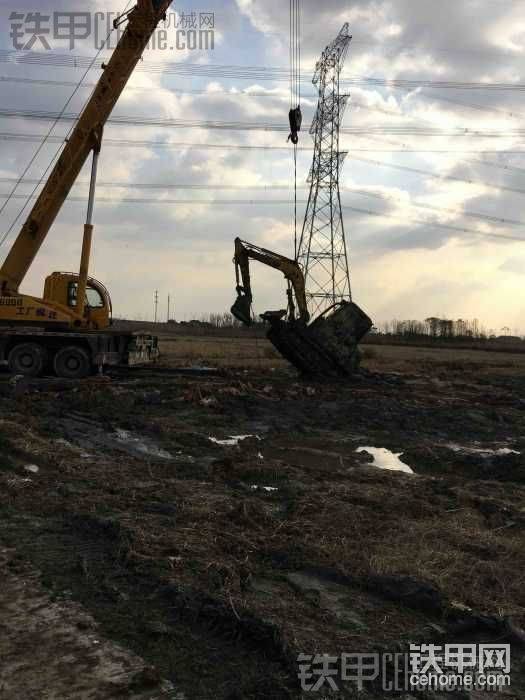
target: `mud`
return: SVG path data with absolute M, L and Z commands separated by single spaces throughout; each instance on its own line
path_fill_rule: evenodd
M 1 619 L 10 633 L 2 639 L 1 698 L 58 698 L 108 697 L 225 699 L 301 698 L 296 661 L 299 653 L 402 652 L 412 643 L 512 643 L 512 684 L 503 697 L 524 698 L 525 552 L 525 378 L 466 366 L 454 371 L 429 363 L 419 372 L 363 372 L 346 385 L 300 382 L 287 370 L 224 371 L 219 375 L 181 375 L 164 368 L 112 374 L 75 383 L 45 379 L 19 382 L 0 374 L 0 490 L 2 565 L 7 583 L 0 594 Z M 388 450 L 412 468 L 413 474 L 378 468 L 362 445 Z M 360 694 L 350 681 L 338 697 L 386 698 L 378 682 L 370 682 Z M 92 625 L 107 652 L 106 666 L 87 644 Z M 76 665 L 92 676 L 93 685 L 63 687 L 70 675 L 85 682 Z M 40 645 L 39 614 L 53 621 Z M 33 667 L 50 665 L 36 684 Z M 442 697 L 477 698 L 479 694 L 446 694 Z M 440 697 L 420 692 L 412 697 Z

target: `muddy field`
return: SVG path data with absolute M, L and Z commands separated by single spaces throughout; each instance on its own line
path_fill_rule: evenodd
M 331 688 L 325 683 L 317 694 L 300 689 L 297 660 L 298 654 L 390 653 L 378 678 L 365 682 L 360 694 L 355 681 L 339 682 L 331 697 L 476 698 L 491 696 L 477 691 L 456 693 L 386 692 L 382 684 L 395 679 L 394 657 L 414 644 L 477 643 L 512 644 L 511 684 L 499 697 L 525 698 L 525 356 L 496 353 L 381 347 L 365 348 L 364 371 L 348 384 L 329 385 L 300 381 L 262 340 L 235 342 L 165 337 L 161 365 L 155 369 L 113 372 L 77 383 L 49 379 L 27 380 L 0 374 L 0 509 L 0 565 L 3 584 L 0 594 L 0 697 L 8 699 L 160 698 L 237 700 L 321 697 Z M 173 368 L 200 364 L 219 370 L 183 375 Z

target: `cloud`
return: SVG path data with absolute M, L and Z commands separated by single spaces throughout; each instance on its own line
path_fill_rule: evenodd
M 523 278 L 525 275 L 525 255 L 507 258 L 499 267 L 498 269 L 502 271 L 521 276 Z
M 432 89 L 401 90 L 362 84 L 354 86 L 343 126 L 362 127 L 362 133 L 341 135 L 341 149 L 351 149 L 341 174 L 345 219 L 355 297 L 372 315 L 404 317 L 444 312 L 452 316 L 476 316 L 495 324 L 503 308 L 510 326 L 525 326 L 519 293 L 523 244 L 465 234 L 424 222 L 525 237 L 518 223 L 525 220 L 525 198 L 525 177 L 522 172 L 483 165 L 499 157 L 479 151 L 522 150 L 521 141 L 509 131 L 522 126 L 520 92 Z M 110 286 L 117 313 L 151 315 L 153 290 L 175 298 L 178 319 L 228 308 L 233 292 L 233 238 L 238 235 L 289 255 L 293 246 L 292 151 L 263 149 L 267 146 L 286 148 L 286 134 L 270 132 L 107 125 L 99 173 L 92 272 Z M 451 81 L 514 81 L 523 79 L 523 20 L 519 4 L 474 1 L 441 4 L 425 0 L 358 0 L 350 5 L 340 0 L 302 0 L 302 58 L 304 126 L 300 140 L 301 149 L 313 146 L 307 130 L 316 105 L 315 88 L 307 83 L 321 51 L 348 20 L 353 36 L 342 79 L 356 76 Z M 175 61 L 226 66 L 264 66 L 288 68 L 288 6 L 276 0 L 228 0 L 205 7 L 216 14 L 216 27 L 220 37 L 213 52 L 147 51 L 114 113 L 144 119 L 213 120 L 287 124 L 288 88 L 287 82 L 230 78 L 227 71 L 210 78 L 185 77 L 158 69 Z M 77 269 L 85 203 L 69 201 L 60 214 L 24 285 L 37 294 L 51 269 Z M 19 109 L 58 111 L 72 88 L 0 82 L 1 103 Z M 273 271 L 255 265 L 254 291 L 257 310 L 283 306 L 281 278 Z M 1 178 L 19 177 L 38 144 L 2 140 Z M 77 70 L 4 63 L 0 74 L 13 77 L 74 81 L 82 74 Z M 2 118 L 1 133 L 43 135 L 50 123 Z M 499 137 L 419 135 L 420 128 L 497 130 Z M 305 182 L 313 152 L 299 150 L 298 167 L 299 199 L 306 199 Z M 57 145 L 44 148 L 27 177 L 40 176 Z M 86 0 L 86 10 L 120 10 L 123 1 Z M 0 47 L 9 48 L 8 14 L 0 12 Z M 22 201 L 13 200 L 2 218 L 0 233 L 8 228 Z M 72 194 L 84 197 L 90 168 L 87 163 Z M 522 155 L 500 156 L 497 162 L 525 168 Z M 70 5 L 42 0 L 40 11 L 70 10 Z M 82 90 L 69 108 L 78 111 L 89 92 Z M 93 56 L 93 46 L 86 42 L 75 52 Z M 213 203 L 207 200 L 250 200 L 250 204 Z M 130 203 L 125 200 L 156 199 L 158 203 Z M 20 4 L 21 11 L 34 9 L 34 3 Z M 136 145 L 145 141 L 165 143 L 159 146 Z M 304 211 L 305 203 L 299 204 L 299 228 Z M 94 69 L 87 80 L 94 81 L 100 73 Z M 3 181 L 0 190 L 6 193 L 11 185 Z M 487 216 L 515 222 L 487 221 Z M 120 189 L 102 183 L 121 183 Z M 175 10 L 191 11 L 190 5 Z M 395 127 L 400 133 L 385 133 Z

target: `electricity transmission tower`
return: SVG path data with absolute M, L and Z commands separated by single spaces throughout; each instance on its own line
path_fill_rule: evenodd
M 313 318 L 338 301 L 351 301 L 351 293 L 348 260 L 339 189 L 339 174 L 346 152 L 339 152 L 339 129 L 349 95 L 341 95 L 339 89 L 339 77 L 351 38 L 348 23 L 345 23 L 336 38 L 326 47 L 317 63 L 312 83 L 318 87 L 318 105 L 310 130 L 314 143 L 314 156 L 308 179 L 310 190 L 298 251 L 298 260 L 304 271 L 310 313 Z

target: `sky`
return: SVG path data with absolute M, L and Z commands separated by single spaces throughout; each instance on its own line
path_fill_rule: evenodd
M 313 143 L 308 130 L 317 103 L 312 73 L 322 50 L 348 21 L 352 38 L 341 77 L 345 92 L 350 94 L 339 147 L 347 152 L 340 179 L 353 297 L 378 325 L 389 319 L 478 318 L 487 330 L 525 333 L 525 146 L 523 139 L 525 48 L 525 4 L 508 0 L 357 0 L 353 2 L 301 0 L 301 59 L 303 128 L 300 135 L 297 169 L 299 228 L 304 214 Z M 167 28 L 167 47 L 148 48 L 112 114 L 118 123 L 107 124 L 99 166 L 91 274 L 110 288 L 115 316 L 153 319 L 155 289 L 159 295 L 159 318 L 166 318 L 168 294 L 173 319 L 186 320 L 228 310 L 234 298 L 233 242 L 236 235 L 287 255 L 293 255 L 293 156 L 287 138 L 289 43 L 288 3 L 273 0 L 186 0 L 172 5 L 180 30 L 193 14 L 214 13 L 214 48 L 170 48 L 177 30 L 173 16 Z M 0 0 L 0 193 L 7 194 L 28 165 L 53 121 L 28 117 L 27 112 L 61 112 L 84 73 L 85 59 L 97 56 L 94 33 L 70 46 L 68 39 L 47 35 L 48 48 L 38 39 L 29 51 L 13 47 L 11 12 L 23 14 L 22 30 L 30 30 L 26 13 L 89 12 L 99 35 L 105 35 L 102 13 L 122 11 L 126 1 Z M 45 276 L 54 270 L 78 270 L 90 167 L 87 163 L 22 286 L 24 292 L 41 295 Z M 0 252 L 3 258 L 30 210 L 31 202 L 11 227 L 72 123 L 59 122 L 0 216 L 0 238 L 13 227 Z M 280 273 L 253 264 L 252 282 L 256 312 L 284 307 L 285 287 Z M 79 113 L 110 52 L 103 50 L 64 111 Z M 235 122 L 240 128 L 211 128 L 210 122 Z M 383 81 L 411 81 L 399 88 Z M 23 61 L 37 52 L 37 61 Z

